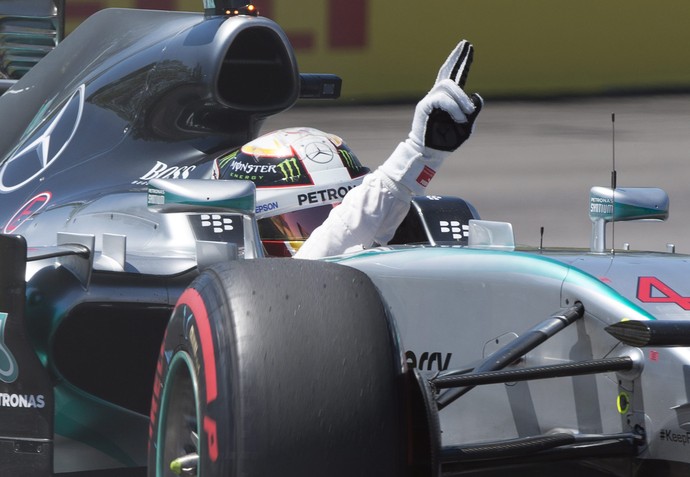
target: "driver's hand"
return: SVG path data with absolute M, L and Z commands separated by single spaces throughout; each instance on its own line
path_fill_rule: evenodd
M 462 40 L 451 53 L 440 69 L 434 85 L 427 95 L 418 103 L 416 107 L 409 139 L 417 146 L 424 155 L 435 155 L 432 150 L 428 152 L 427 148 L 439 151 L 454 151 L 469 137 L 472 132 L 475 121 L 483 105 L 483 99 L 477 94 L 467 95 L 463 90 L 473 58 L 473 47 L 467 40 Z
M 400 143 L 390 156 L 377 170 L 392 181 L 391 190 L 398 190 L 401 185 L 408 193 L 419 195 L 423 193 L 445 159 L 471 135 L 475 121 L 483 105 L 482 98 L 476 94 L 468 96 L 463 90 L 473 56 L 473 46 L 464 40 L 457 45 L 439 71 L 435 84 L 426 96 L 416 106 L 411 130 L 406 140 Z

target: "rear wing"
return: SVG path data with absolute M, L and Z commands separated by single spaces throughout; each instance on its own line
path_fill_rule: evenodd
M 64 38 L 65 24 L 65 0 L 1 0 L 0 5 L 0 94 L 4 93 L 14 82 L 20 78 L 57 45 Z

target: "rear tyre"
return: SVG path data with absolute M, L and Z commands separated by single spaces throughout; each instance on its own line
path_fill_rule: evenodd
M 285 476 L 328 475 L 333 477 L 358 475 L 397 476 L 405 474 L 406 452 L 403 357 L 376 289 L 364 273 L 332 263 L 286 259 L 267 259 L 229 262 L 204 271 L 181 296 L 168 326 L 159 359 L 152 408 L 149 448 L 149 476 L 186 475 L 210 477 L 281 475 Z

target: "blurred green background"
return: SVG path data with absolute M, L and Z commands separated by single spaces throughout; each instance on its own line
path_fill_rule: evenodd
M 256 0 L 260 13 L 278 22 L 286 32 L 294 45 L 302 72 L 339 74 L 344 80 L 342 97 L 344 101 L 386 102 L 416 100 L 432 86 L 438 68 L 458 40 L 466 38 L 475 44 L 475 61 L 467 85 L 468 90 L 481 92 L 486 98 L 610 94 L 629 92 L 690 91 L 690 59 L 686 49 L 690 43 L 690 2 L 678 0 L 459 0 L 394 1 L 376 0 Z M 164 9 L 201 12 L 202 0 L 67 0 L 68 32 L 92 12 L 109 7 Z

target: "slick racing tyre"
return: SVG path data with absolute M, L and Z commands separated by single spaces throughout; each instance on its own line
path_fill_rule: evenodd
M 403 476 L 406 450 L 403 362 L 398 343 L 376 289 L 364 273 L 337 264 L 289 259 L 260 259 L 225 263 L 205 270 L 180 297 L 167 329 L 159 359 L 152 404 L 149 449 L 149 477 L 180 475 L 211 477 L 250 476 L 293 476 L 328 475 L 332 477 L 362 475 Z

